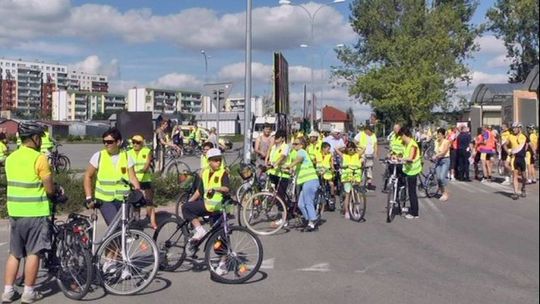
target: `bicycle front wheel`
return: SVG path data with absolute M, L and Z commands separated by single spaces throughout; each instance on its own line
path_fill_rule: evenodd
M 322 189 L 319 189 L 316 194 L 315 201 L 315 209 L 318 220 L 321 220 L 327 200 L 324 193 Z
M 390 223 L 394 219 L 396 214 L 395 211 L 395 207 L 396 203 L 394 200 L 394 192 L 396 191 L 393 185 L 392 184 L 388 190 L 387 201 L 387 223 Z
M 62 239 L 57 243 L 56 257 L 58 262 L 58 266 L 56 274 L 56 281 L 59 287 L 65 296 L 71 299 L 78 300 L 82 299 L 88 292 L 92 283 L 94 273 L 93 269 L 92 258 L 89 249 L 85 247 L 79 237 L 71 232 L 64 231 L 65 233 L 62 232 Z
M 426 179 L 425 184 L 426 185 L 425 189 L 426 197 L 429 198 L 435 197 L 438 193 L 439 192 L 439 188 L 437 178 L 435 174 L 429 174 Z
M 182 206 L 189 200 L 190 193 L 188 192 L 184 192 L 180 194 L 177 200 L 175 208 L 175 213 L 177 217 L 183 218 L 182 210 Z
M 172 176 L 174 177 L 176 181 L 180 182 L 180 175 L 184 173 L 185 172 L 190 172 L 191 170 L 189 166 L 186 163 L 176 159 L 171 161 L 164 167 L 163 172 L 162 174 L 167 177 Z
M 213 279 L 221 283 L 238 284 L 245 282 L 254 276 L 258 271 L 262 263 L 263 255 L 263 248 L 260 240 L 253 232 L 243 227 L 233 226 L 228 228 L 228 233 L 221 229 L 211 236 L 206 246 L 205 261 Z
M 142 231 L 130 229 L 126 231 L 125 240 L 125 257 L 122 251 L 122 231 L 116 232 L 107 238 L 97 252 L 97 267 L 105 290 L 113 294 L 120 295 L 132 295 L 146 288 L 152 281 L 157 273 L 159 265 L 159 259 L 157 246 L 151 237 Z
M 242 208 L 242 219 L 245 226 L 254 233 L 261 235 L 270 235 L 275 233 L 281 229 L 285 224 L 287 220 L 287 211 L 285 203 L 275 194 L 268 192 L 260 192 L 253 195 Z
M 180 218 L 172 217 L 161 224 L 155 232 L 153 238 L 156 243 L 159 252 L 160 260 L 159 266 L 161 270 L 168 271 L 174 271 L 180 267 L 186 258 L 185 248 L 189 238 L 189 234 L 186 226 L 186 222 Z
M 56 162 L 56 171 L 59 173 L 65 172 L 69 171 L 71 166 L 70 161 L 68 157 L 64 155 L 59 155 L 59 156 Z
M 349 214 L 352 220 L 359 222 L 364 218 L 366 210 L 367 200 L 365 192 L 360 190 L 359 186 L 354 186 L 352 191 L 350 204 L 349 207 Z

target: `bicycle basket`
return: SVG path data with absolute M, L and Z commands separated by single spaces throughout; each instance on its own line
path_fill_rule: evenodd
M 133 190 L 132 192 L 131 190 L 127 197 L 127 202 L 136 208 L 138 208 L 142 207 L 146 205 L 146 201 L 144 197 L 143 192 L 139 190 Z
M 239 173 L 242 179 L 245 180 L 250 179 L 253 175 L 253 171 L 251 167 L 249 166 L 244 165 L 239 169 Z

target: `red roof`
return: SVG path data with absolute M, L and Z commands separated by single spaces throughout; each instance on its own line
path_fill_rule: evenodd
M 326 122 L 346 122 L 350 121 L 350 119 L 347 114 L 346 112 L 341 111 L 338 109 L 334 107 L 330 106 L 326 106 L 322 109 L 323 117 L 323 121 Z

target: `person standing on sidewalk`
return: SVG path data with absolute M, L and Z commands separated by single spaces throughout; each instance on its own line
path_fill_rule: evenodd
M 7 181 L 7 209 L 10 220 L 10 248 L 5 270 L 5 284 L 2 296 L 2 303 L 11 303 L 21 298 L 21 303 L 32 303 L 43 298 L 42 294 L 34 289 L 40 263 L 40 253 L 51 248 L 50 222 L 49 217 L 51 213 L 50 206 L 50 199 L 54 194 L 54 183 L 49 164 L 45 155 L 40 153 L 41 144 L 45 129 L 42 125 L 35 123 L 20 123 L 18 127 L 18 133 L 21 139 L 21 146 L 7 157 L 5 166 Z M 25 258 L 25 268 L 24 291 L 22 295 L 14 289 L 13 285 L 17 274 L 21 258 Z
M 450 166 L 450 142 L 446 138 L 446 131 L 443 127 L 437 130 L 435 145 L 435 154 L 432 159 L 436 162 L 436 174 L 440 192 L 443 194 L 440 198 L 441 201 L 447 201 L 449 197 L 447 185 L 448 183 L 448 173 Z
M 470 165 L 469 161 L 470 153 L 471 137 L 467 126 L 462 126 L 459 134 L 457 138 L 457 169 L 458 167 L 457 179 L 461 181 L 471 181 L 469 175 L 469 169 Z
M 358 133 L 354 140 L 358 143 L 358 148 L 362 150 L 361 154 L 363 154 L 364 169 L 366 170 L 367 182 L 367 186 L 368 190 L 376 190 L 376 187 L 372 184 L 374 159 L 377 158 L 378 160 L 378 151 L 377 146 L 378 144 L 376 135 L 375 135 L 371 126 L 367 125 L 362 132 Z
M 521 181 L 521 197 L 526 197 L 525 187 L 526 181 L 525 170 L 526 172 L 526 164 L 525 160 L 526 152 L 528 148 L 527 138 L 522 132 L 522 125 L 518 122 L 514 122 L 512 126 L 512 134 L 509 138 L 507 145 L 505 147 L 510 157 L 510 163 L 512 167 L 513 173 L 513 182 L 514 192 L 511 199 L 516 200 L 519 198 L 520 186 L 519 182 Z
M 401 129 L 399 134 L 405 147 L 403 158 L 404 163 L 403 168 L 403 172 L 406 178 L 407 187 L 410 203 L 410 208 L 409 213 L 405 217 L 409 219 L 419 218 L 419 209 L 417 193 L 417 176 L 422 172 L 422 164 L 419 147 L 412 137 L 411 131 L 406 127 Z

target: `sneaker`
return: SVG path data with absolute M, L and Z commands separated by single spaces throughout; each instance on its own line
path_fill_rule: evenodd
M 524 190 L 523 189 L 520 196 L 523 198 L 527 197 L 526 196 L 526 191 Z
M 14 288 L 11 292 L 5 293 L 2 294 L 2 303 L 11 303 L 21 298 L 21 294 L 17 291 Z
M 346 220 L 350 220 L 350 216 L 349 212 L 345 212 L 344 216 Z
M 407 219 L 416 219 L 420 217 L 418 216 L 414 216 L 410 214 L 406 214 L 405 217 Z
M 533 183 L 534 182 L 530 179 L 528 179 L 527 181 L 527 185 L 528 183 L 529 185 Z
M 519 199 L 519 195 L 517 193 L 513 193 L 511 196 L 512 199 L 514 200 L 518 200 Z
M 481 181 L 481 183 L 486 183 L 489 181 L 487 179 L 483 178 Z
M 446 195 L 442 195 L 439 199 L 439 200 L 444 202 L 448 200 L 448 196 Z
M 282 225 L 286 225 L 285 224 L 283 219 L 278 219 L 280 220 L 273 221 L 271 225 L 274 228 L 276 228 Z
M 26 304 L 33 303 L 42 299 L 43 299 L 44 296 L 39 292 L 35 290 L 33 292 L 27 293 L 23 293 L 21 297 L 21 302 L 22 304 Z
M 318 229 L 317 228 L 317 227 L 315 223 L 313 222 L 309 222 L 305 229 L 303 230 L 306 232 L 312 232 Z
M 205 229 L 201 227 L 200 229 L 195 229 L 195 232 L 191 239 L 191 240 L 195 241 L 199 241 L 200 240 L 206 235 L 206 231 Z
M 214 271 L 217 275 L 222 276 L 228 273 L 227 266 L 225 261 L 221 260 L 218 265 L 218 266 Z

